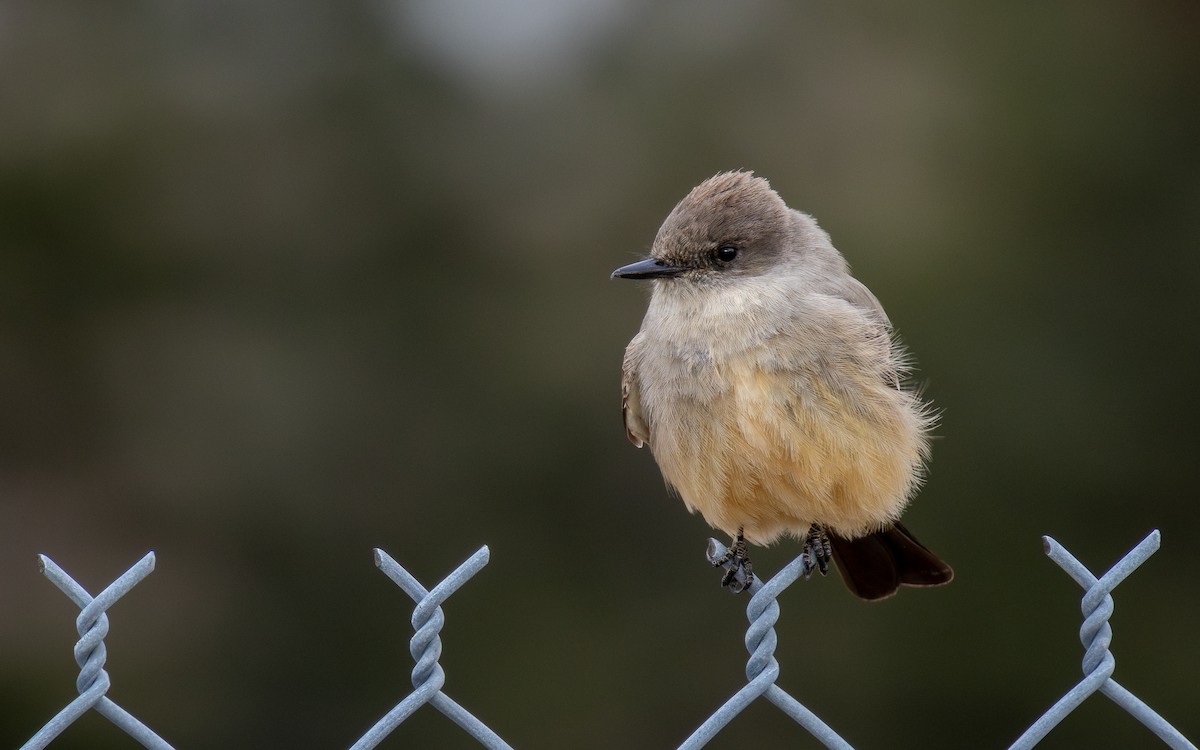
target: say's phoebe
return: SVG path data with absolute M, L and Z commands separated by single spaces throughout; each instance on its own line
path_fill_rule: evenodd
M 789 208 L 765 180 L 746 171 L 716 174 L 692 190 L 667 217 L 655 239 L 650 258 L 615 270 L 613 277 L 652 280 L 652 296 L 641 329 L 628 345 L 623 362 L 622 405 L 627 436 L 635 446 L 649 445 L 666 481 L 680 494 L 687 507 L 735 538 L 727 559 L 752 574 L 745 541 L 766 545 L 786 533 L 804 540 L 805 554 L 824 571 L 831 556 L 853 594 L 871 600 L 891 596 L 900 585 L 931 586 L 951 581 L 952 569 L 915 539 L 897 520 L 922 480 L 934 415 L 918 394 L 906 387 L 907 359 L 877 298 L 850 274 L 846 262 L 811 216 Z M 732 567 L 722 583 L 735 581 Z

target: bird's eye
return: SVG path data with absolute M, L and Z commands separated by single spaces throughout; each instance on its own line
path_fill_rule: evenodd
M 720 262 L 727 263 L 732 261 L 738 256 L 738 249 L 735 247 L 726 245 L 728 246 L 722 246 L 717 249 L 715 256 Z

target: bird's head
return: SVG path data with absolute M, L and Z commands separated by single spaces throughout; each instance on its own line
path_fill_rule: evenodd
M 615 278 L 648 279 L 666 279 L 697 283 L 719 283 L 749 276 L 759 276 L 776 266 L 792 244 L 787 240 L 801 214 L 790 210 L 766 180 L 743 170 L 718 174 L 695 187 L 670 213 L 659 230 L 648 259 L 617 269 L 611 276 Z

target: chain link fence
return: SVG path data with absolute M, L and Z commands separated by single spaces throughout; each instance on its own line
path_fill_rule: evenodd
M 1115 662 L 1110 650 L 1112 631 L 1108 621 L 1114 609 L 1112 591 L 1158 549 L 1161 537 L 1156 529 L 1103 575 L 1097 577 L 1055 540 L 1044 536 L 1045 553 L 1081 586 L 1083 622 L 1079 636 L 1084 647 L 1083 678 L 1020 735 L 1008 750 L 1027 750 L 1035 746 L 1088 697 L 1099 692 L 1143 724 L 1172 750 L 1197 750 L 1194 745 L 1157 713 L 1112 678 Z M 375 549 L 375 565 L 414 601 L 410 651 L 416 663 L 411 673 L 413 690 L 351 745 L 352 750 L 368 750 L 377 746 L 398 726 L 426 703 L 442 713 L 483 746 L 493 750 L 512 750 L 508 743 L 444 692 L 445 675 L 439 663 L 442 648 L 439 634 L 446 620 L 441 605 L 488 564 L 489 550 L 485 545 L 433 588 L 427 589 L 382 549 Z M 94 597 L 48 557 L 38 556 L 42 573 L 81 609 L 75 623 L 80 637 L 73 651 L 81 672 L 75 683 L 79 695 L 55 715 L 21 749 L 42 750 L 82 715 L 94 709 L 147 749 L 172 750 L 171 745 L 107 696 L 111 682 L 105 669 L 108 620 L 106 612 L 154 570 L 155 555 L 151 552 Z M 780 616 L 779 595 L 795 581 L 812 573 L 803 554 L 766 582 L 755 577 L 749 584 L 746 684 L 708 718 L 679 746 L 679 750 L 695 750 L 706 745 L 740 712 L 760 697 L 770 701 L 828 749 L 850 750 L 853 746 L 776 683 L 781 668 L 774 656 L 777 639 L 774 626 Z M 711 539 L 707 555 L 711 563 L 720 560 L 726 548 Z

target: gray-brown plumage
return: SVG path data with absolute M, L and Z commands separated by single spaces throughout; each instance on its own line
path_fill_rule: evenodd
M 649 445 L 667 482 L 714 527 L 762 545 L 787 534 L 811 541 L 810 531 L 828 533 L 834 559 L 851 591 L 868 600 L 889 596 L 901 585 L 936 585 L 951 580 L 952 570 L 913 538 L 896 520 L 920 484 L 929 449 L 930 409 L 904 383 L 907 362 L 881 306 L 869 290 L 850 275 L 846 262 L 810 216 L 788 208 L 766 181 L 747 172 L 729 172 L 705 180 L 676 206 L 657 233 L 650 259 L 616 270 L 614 277 L 654 279 L 652 295 L 642 327 L 626 349 L 623 367 L 622 404 L 627 435 L 636 446 Z

